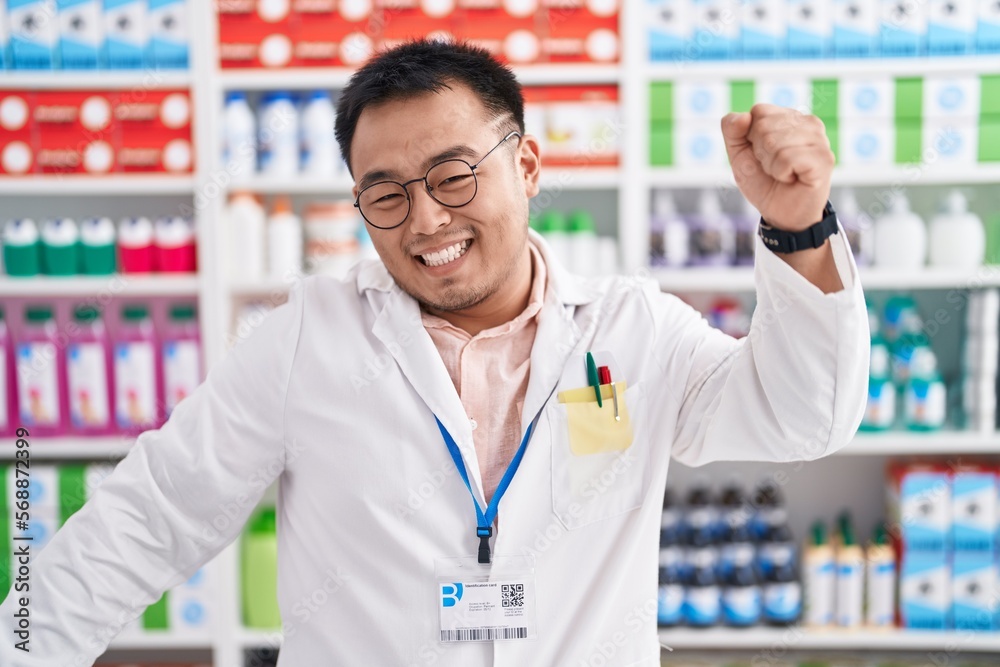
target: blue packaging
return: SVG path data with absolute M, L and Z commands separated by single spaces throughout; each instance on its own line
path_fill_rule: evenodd
M 977 5 L 979 6 L 976 30 L 976 51 L 980 54 L 1000 53 L 1000 3 L 984 0 L 980 0 Z
M 7 28 L 7 13 L 6 0 L 0 0 L 0 72 L 8 67 L 8 56 L 9 36 Z
M 7 0 L 7 13 L 11 67 L 15 69 L 38 70 L 51 69 L 56 66 L 57 17 L 55 0 Z
M 789 58 L 796 59 L 822 58 L 828 56 L 832 48 L 833 30 L 833 18 L 830 3 L 825 0 L 787 0 L 787 52 Z
M 741 55 L 743 59 L 772 59 L 785 57 L 786 51 L 787 18 L 784 0 L 744 0 L 741 4 Z
M 900 513 L 904 548 L 911 550 L 943 552 L 950 547 L 952 510 L 950 481 L 947 471 L 916 471 L 906 473 L 902 479 L 900 491 Z
M 966 55 L 974 52 L 977 12 L 976 4 L 972 2 L 954 2 L 954 0 L 929 0 L 928 8 L 929 12 L 927 31 L 927 55 Z
M 140 69 L 146 66 L 145 60 L 148 43 L 148 26 L 146 0 L 103 0 L 105 37 L 103 62 L 108 69 Z
M 899 603 L 902 627 L 910 629 L 935 630 L 943 630 L 950 627 L 951 595 L 952 591 L 951 570 L 947 551 L 930 552 L 906 551 L 903 556 L 900 576 L 899 595 Z
M 881 21 L 880 28 L 882 57 L 909 57 L 923 55 L 926 49 L 927 29 L 927 10 L 923 2 L 901 2 L 897 0 L 881 0 Z
M 694 17 L 694 29 L 692 49 L 695 59 L 704 60 L 730 60 L 737 57 L 740 37 L 739 4 L 734 0 L 692 0 Z
M 878 56 L 879 28 L 878 0 L 834 0 L 834 11 L 833 51 L 836 58 L 869 58 Z
M 62 69 L 98 69 L 100 52 L 103 47 L 103 14 L 101 0 L 57 0 L 59 33 L 59 40 L 58 44 L 60 61 Z
M 149 53 L 148 62 L 151 67 L 165 69 L 187 69 L 189 65 L 188 0 L 148 0 Z
M 646 0 L 650 55 L 651 61 L 678 61 L 691 57 L 686 51 L 692 46 L 693 30 L 693 13 L 691 0 Z
M 996 547 L 997 501 L 996 476 L 990 471 L 964 470 L 954 472 L 952 482 L 952 533 L 953 549 L 958 550 L 992 552 Z
M 994 552 L 955 552 L 953 562 L 952 593 L 952 619 L 955 630 L 992 631 L 997 630 L 997 600 L 996 596 L 997 576 L 996 558 Z

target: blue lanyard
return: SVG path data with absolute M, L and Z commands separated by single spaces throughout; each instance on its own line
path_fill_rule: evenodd
M 487 564 L 491 562 L 489 539 L 492 535 L 492 525 L 496 517 L 500 500 L 506 491 L 520 464 L 538 418 L 538 416 L 529 424 L 521 443 L 506 471 L 500 481 L 488 506 L 484 513 L 473 492 L 466 468 L 456 442 L 438 418 L 435 416 L 436 422 L 458 470 L 473 500 L 477 516 L 476 536 L 480 539 L 478 558 L 479 563 Z

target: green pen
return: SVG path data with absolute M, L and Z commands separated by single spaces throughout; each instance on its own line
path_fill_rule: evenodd
M 597 367 L 591 352 L 588 351 L 586 357 L 588 384 L 594 387 L 597 402 L 599 407 L 603 407 L 599 377 Z

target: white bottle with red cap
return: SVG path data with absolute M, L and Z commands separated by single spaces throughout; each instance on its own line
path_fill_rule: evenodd
M 159 218 L 155 223 L 154 234 L 158 270 L 162 272 L 194 272 L 196 268 L 196 253 L 195 232 L 193 223 L 190 219 L 178 216 Z
M 124 218 L 120 223 L 118 231 L 119 264 L 123 273 L 149 273 L 156 269 L 155 259 L 154 232 L 153 223 L 146 217 Z

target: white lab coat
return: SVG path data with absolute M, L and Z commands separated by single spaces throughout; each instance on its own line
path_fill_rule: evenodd
M 660 664 L 655 617 L 659 514 L 671 456 L 689 465 L 718 460 L 786 461 L 822 457 L 849 442 L 865 406 L 869 339 L 865 302 L 843 232 L 831 238 L 845 290 L 826 296 L 757 241 L 757 305 L 749 338 L 738 342 L 711 328 L 694 310 L 644 278 L 587 279 L 571 276 L 555 264 L 540 237 L 531 235 L 548 264 L 550 280 L 538 323 L 522 425 L 542 410 L 536 433 L 500 506 L 494 554 L 533 554 L 536 562 L 538 640 L 440 645 L 434 559 L 476 553 L 473 504 L 435 425 L 436 414 L 457 441 L 481 504 L 482 487 L 469 419 L 430 337 L 422 327 L 417 303 L 396 286 L 380 262 L 361 264 L 346 282 L 314 276 L 294 288 L 291 298 L 222 361 L 162 429 L 145 433 L 88 504 L 67 523 L 33 564 L 31 657 L 13 650 L 9 632 L 0 643 L 0 665 L 13 667 L 91 664 L 110 639 L 105 630 L 137 615 L 165 589 L 181 582 L 235 538 L 270 481 L 279 477 L 279 600 L 286 629 L 280 667 L 347 665 L 549 666 Z M 624 455 L 577 457 L 568 449 L 565 406 L 548 398 L 552 389 L 578 386 L 583 370 L 566 362 L 589 350 L 613 352 L 636 436 Z M 569 486 L 584 469 L 598 473 L 589 489 Z M 0 606 L 0 625 L 10 626 L 13 601 Z

